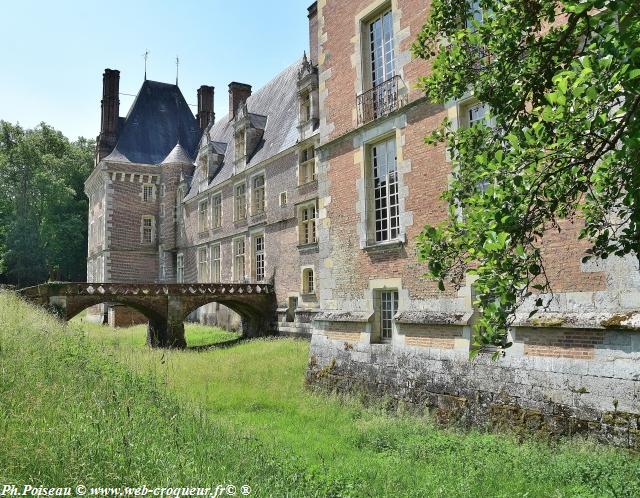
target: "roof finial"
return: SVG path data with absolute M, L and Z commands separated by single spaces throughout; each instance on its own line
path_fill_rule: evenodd
M 147 79 L 147 62 L 150 51 L 149 53 L 148 48 L 142 56 L 144 57 L 144 68 L 145 66 L 144 75 L 144 81 L 148 80 Z
M 307 50 L 304 50 L 303 59 L 303 64 L 307 64 L 308 62 L 306 51 Z
M 176 56 L 176 86 L 178 86 L 179 66 L 179 58 L 180 57 Z

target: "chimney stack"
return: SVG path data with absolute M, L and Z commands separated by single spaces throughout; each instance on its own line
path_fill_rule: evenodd
M 229 120 L 233 120 L 235 117 L 238 109 L 251 95 L 252 88 L 251 85 L 235 82 L 229 83 Z
M 214 87 L 203 85 L 197 90 L 197 103 L 198 107 L 197 118 L 200 129 L 203 130 L 211 123 L 215 122 L 214 105 Z
M 318 34 L 317 1 L 315 2 L 308 7 L 309 31 L 309 37 L 310 47 L 309 45 L 311 62 L 314 66 L 318 64 L 318 50 L 319 52 Z
M 103 76 L 103 92 L 101 104 L 101 123 L 100 132 L 97 142 L 97 161 L 111 153 L 115 147 L 117 140 L 117 133 L 119 114 L 119 82 L 120 72 L 117 70 L 105 69 Z

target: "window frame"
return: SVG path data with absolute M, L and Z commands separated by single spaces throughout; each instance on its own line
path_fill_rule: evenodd
M 234 222 L 238 222 L 243 221 L 247 219 L 247 193 L 246 182 L 234 184 Z M 243 190 L 242 196 L 244 201 L 240 202 L 238 191 L 241 187 Z
M 398 72 L 395 67 L 397 56 L 396 54 L 394 24 L 392 3 L 390 1 L 384 3 L 371 14 L 362 20 L 362 28 L 361 26 L 363 48 L 362 52 L 363 58 L 363 72 L 364 76 L 363 81 L 364 85 L 363 92 L 372 89 L 393 78 Z M 380 77 L 376 77 L 374 66 L 374 56 L 375 46 L 372 50 L 372 27 L 377 21 L 381 21 L 382 32 L 382 42 L 380 47 L 382 52 L 382 73 Z M 390 38 L 386 42 L 384 37 L 385 19 L 387 14 L 391 29 Z M 385 43 L 390 43 L 390 51 L 385 51 Z M 386 60 L 386 55 L 390 54 L 390 60 Z M 386 66 L 391 65 L 390 69 Z
M 318 213 L 317 199 L 297 206 L 298 222 L 298 242 L 300 246 L 303 246 L 317 244 L 318 240 L 317 227 Z M 307 213 L 309 209 L 313 209 L 313 216 L 305 218 L 305 213 Z M 312 237 L 308 237 L 309 233 L 309 227 L 311 227 L 312 233 Z
M 141 245 L 152 245 L 155 240 L 155 217 L 152 215 L 143 215 L 141 222 Z M 149 241 L 145 236 L 147 228 L 149 231 Z M 144 223 L 148 221 L 149 222 L 148 226 Z
M 311 145 L 300 149 L 298 157 L 298 185 L 301 186 L 316 181 L 317 177 L 317 160 L 315 152 L 315 145 Z M 311 155 L 309 158 L 308 152 L 311 151 Z
M 243 282 L 246 278 L 246 245 L 245 236 L 232 239 L 233 270 L 233 280 L 236 282 Z M 238 275 L 239 271 L 239 265 L 238 263 L 240 257 L 242 260 L 242 275 Z M 240 253 L 236 250 L 238 249 L 240 241 L 242 244 L 242 253 Z
M 155 191 L 155 185 L 151 183 L 144 183 L 142 186 L 142 198 L 143 202 L 147 203 L 148 202 L 153 202 L 156 200 Z M 147 191 L 150 191 L 149 196 L 147 196 Z
M 314 267 L 308 266 L 310 267 L 303 267 L 301 276 L 302 280 L 302 286 L 301 291 L 303 295 L 315 295 L 316 291 L 316 282 L 315 271 Z
M 210 281 L 213 283 L 220 283 L 222 278 L 222 247 L 220 243 L 216 243 L 210 245 Z
M 400 201 L 400 178 L 397 159 L 398 153 L 397 136 L 394 134 L 383 137 L 376 141 L 367 145 L 366 154 L 366 175 L 367 221 L 367 246 L 372 246 L 403 241 L 402 217 Z M 390 156 L 389 144 L 393 144 L 393 182 L 391 178 L 388 160 Z M 384 156 L 384 175 L 376 176 L 376 169 L 382 169 L 382 165 L 377 164 L 376 158 Z M 377 149 L 383 147 L 385 152 L 383 156 L 378 156 Z M 379 234 L 387 234 L 379 239 Z M 386 216 L 382 217 L 382 212 L 386 212 Z M 384 180 L 377 184 L 376 180 Z
M 222 227 L 223 221 L 223 201 L 222 192 L 218 192 L 211 195 L 211 209 L 212 213 L 211 220 L 211 224 L 214 229 Z M 215 202 L 219 200 L 219 203 Z
M 205 233 L 210 229 L 209 201 L 208 196 L 198 202 L 198 233 Z
M 197 275 L 198 283 L 210 283 L 210 261 L 209 248 L 207 245 L 197 246 Z M 201 258 L 202 254 L 204 254 L 204 259 Z
M 184 283 L 184 253 L 178 253 L 176 256 L 176 282 L 179 283 Z
M 251 235 L 252 257 L 252 278 L 257 282 L 264 282 L 266 275 L 266 241 L 264 232 L 258 232 Z M 257 246 L 257 244 L 260 239 L 262 240 L 262 245 L 260 250 Z
M 251 183 L 251 215 L 254 216 L 263 214 L 266 210 L 266 177 L 263 171 L 252 176 L 250 181 Z M 262 179 L 262 185 L 257 187 L 256 186 L 256 181 Z

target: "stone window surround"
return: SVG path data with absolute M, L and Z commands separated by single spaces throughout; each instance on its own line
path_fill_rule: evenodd
M 317 278 L 315 269 L 314 265 L 304 265 L 300 267 L 301 273 L 301 295 L 306 296 L 315 296 L 317 288 Z M 307 272 L 312 271 L 313 285 L 313 289 L 309 289 L 308 282 L 307 278 L 308 278 Z
M 372 18 L 386 10 L 390 9 L 392 13 L 394 61 L 394 74 L 400 76 L 404 81 L 404 65 L 411 61 L 411 50 L 400 51 L 401 44 L 410 34 L 409 27 L 401 28 L 402 11 L 399 7 L 399 0 L 378 0 L 370 4 L 355 15 L 354 37 L 351 41 L 354 46 L 351 58 L 352 66 L 355 70 L 356 76 L 354 83 L 355 94 L 359 95 L 370 89 L 371 82 L 368 57 L 370 53 L 368 45 L 368 32 L 366 28 L 368 23 Z M 357 111 L 355 107 L 356 102 L 354 97 L 353 105 L 354 123 L 357 123 Z
M 318 164 L 317 163 L 318 159 L 317 155 L 315 151 L 315 144 L 312 143 L 305 146 L 301 146 L 298 152 L 298 163 L 297 170 L 298 182 L 298 186 L 303 186 L 316 181 L 317 177 Z M 302 172 L 303 168 L 311 165 L 311 161 L 313 161 L 313 169 L 312 180 L 304 181 Z M 302 153 L 307 150 L 312 148 L 313 152 L 313 157 L 302 162 Z
M 222 245 L 219 241 L 210 245 L 209 249 L 210 255 L 210 281 L 216 283 L 222 281 L 222 262 L 223 258 L 222 254 Z M 218 247 L 218 258 L 214 259 L 214 248 Z M 215 267 L 214 262 L 217 261 L 218 265 L 217 270 Z M 215 276 L 217 271 L 218 276 Z
M 353 137 L 354 153 L 354 162 L 360 165 L 361 175 L 356 182 L 357 202 L 356 210 L 360 217 L 357 227 L 361 250 L 380 249 L 386 247 L 396 247 L 405 243 L 407 228 L 413 224 L 413 213 L 405 208 L 409 193 L 409 188 L 404 181 L 404 175 L 411 171 L 411 161 L 403 158 L 404 138 L 404 129 L 406 125 L 406 118 L 403 114 L 394 118 L 381 120 L 373 127 L 364 130 Z M 370 148 L 377 143 L 391 138 L 395 135 L 396 139 L 396 164 L 398 179 L 398 195 L 400 220 L 399 235 L 395 240 L 376 243 L 372 231 L 375 222 L 372 203 L 372 190 L 368 188 L 371 180 L 370 163 Z
M 264 276 L 262 282 L 266 277 L 267 264 L 266 253 L 266 240 L 264 228 L 250 231 L 249 236 L 250 243 L 251 273 L 251 277 L 253 280 L 257 280 L 256 272 L 257 256 L 256 258 L 255 239 L 258 237 L 262 237 L 263 241 L 263 248 L 262 252 L 264 259 L 263 263 L 264 267 Z M 245 259 L 246 257 L 246 244 L 245 246 Z
M 240 236 L 232 238 L 232 270 L 233 274 L 232 279 L 235 282 L 240 282 L 246 280 L 246 239 L 244 234 Z M 236 243 L 241 240 L 242 240 L 244 244 L 243 253 L 241 253 L 243 260 L 243 274 L 239 276 L 238 274 L 237 276 L 236 259 L 241 254 L 236 251 Z
M 250 201 L 251 213 L 252 216 L 264 214 L 268 209 L 267 194 L 267 187 L 266 174 L 264 169 L 262 169 L 252 173 L 249 177 L 250 195 L 251 203 Z M 256 178 L 261 176 L 263 177 L 263 210 L 256 212 L 255 209 L 255 191 L 254 182 Z M 246 198 L 246 190 L 245 192 L 245 200 Z
M 279 193 L 279 206 L 281 207 L 285 207 L 287 204 L 287 191 L 284 191 Z
M 142 197 L 143 202 L 152 202 L 156 200 L 156 191 L 155 184 L 151 183 L 143 183 L 142 186 L 141 199 Z M 147 189 L 150 189 L 150 197 L 146 196 Z
M 295 208 L 297 221 L 296 228 L 296 233 L 299 247 L 304 246 L 309 246 L 314 245 L 318 243 L 318 199 L 311 199 L 313 200 L 305 201 L 296 205 Z M 315 207 L 314 238 L 314 242 L 304 242 L 302 238 L 303 223 L 302 214 L 303 209 L 310 207 L 311 206 Z
M 176 255 L 176 282 L 179 283 L 183 283 L 184 281 L 184 253 L 181 252 Z
M 196 247 L 197 261 L 197 275 L 199 283 L 207 283 L 210 279 L 210 253 L 208 245 L 201 245 Z M 204 259 L 200 258 L 204 253 Z M 205 271 L 202 271 L 204 267 Z
M 155 219 L 154 215 L 144 215 L 141 217 L 140 234 L 141 245 L 150 245 L 154 244 L 156 232 Z M 145 221 L 150 221 L 151 232 L 150 237 L 150 241 L 145 241 Z
M 211 224 L 210 220 L 209 199 L 208 196 L 198 201 L 198 206 L 197 217 L 198 233 L 206 233 L 209 229 Z M 206 202 L 206 205 L 204 209 L 202 207 Z M 201 217 L 204 212 L 204 219 Z
M 247 216 L 247 194 L 246 179 L 243 178 L 240 182 L 235 183 L 233 187 L 233 216 L 234 222 L 242 221 L 246 220 Z M 244 216 L 242 217 L 238 216 L 242 213 L 238 213 L 239 202 L 238 199 L 238 187 L 244 186 Z
M 215 229 L 223 226 L 224 222 L 224 215 L 223 198 L 222 191 L 218 190 L 211 194 L 211 227 Z M 216 197 L 220 199 L 220 203 L 218 204 L 220 213 L 219 219 L 220 221 L 219 225 L 216 225 L 216 217 L 214 214 L 214 206 L 216 206 L 215 201 Z

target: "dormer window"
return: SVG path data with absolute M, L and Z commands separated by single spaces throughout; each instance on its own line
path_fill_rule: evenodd
M 245 132 L 244 128 L 237 131 L 235 135 L 235 162 L 237 163 L 244 160 L 246 147 L 245 146 Z
M 312 116 L 311 111 L 312 111 L 311 106 L 311 97 L 309 92 L 304 92 L 300 97 L 300 117 L 299 115 L 300 124 L 304 124 L 310 120 Z

